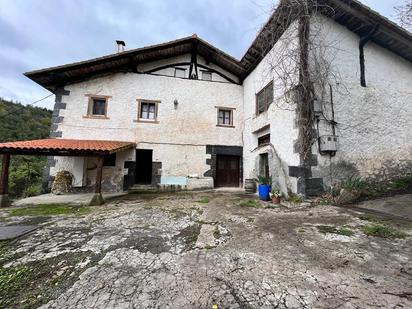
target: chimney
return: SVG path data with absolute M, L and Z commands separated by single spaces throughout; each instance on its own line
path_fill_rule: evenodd
M 121 40 L 116 40 L 117 48 L 117 53 L 120 53 L 125 51 L 125 42 Z

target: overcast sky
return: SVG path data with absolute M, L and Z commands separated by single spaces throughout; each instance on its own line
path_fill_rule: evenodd
M 84 60 L 115 52 L 115 40 L 120 39 L 126 41 L 126 48 L 130 49 L 163 42 L 197 33 L 200 37 L 233 56 L 239 59 L 247 49 L 259 29 L 268 17 L 275 0 L 62 0 L 0 0 L 0 97 L 28 104 L 51 93 L 22 75 L 27 71 Z M 401 4 L 403 0 L 361 0 L 366 4 L 389 18 L 394 19 L 393 6 Z M 52 108 L 54 99 L 52 97 L 36 105 Z

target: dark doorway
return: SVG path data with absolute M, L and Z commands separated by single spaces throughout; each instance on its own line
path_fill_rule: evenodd
M 218 155 L 216 161 L 217 166 L 216 167 L 216 177 L 215 182 L 216 180 L 215 187 L 239 187 L 240 183 L 240 157 L 238 156 Z
M 269 163 L 268 154 L 266 153 L 262 154 L 260 154 L 259 167 L 259 175 L 268 178 L 269 176 Z
M 151 184 L 152 180 L 152 161 L 153 151 L 151 150 L 141 149 L 137 149 L 136 152 L 136 184 Z

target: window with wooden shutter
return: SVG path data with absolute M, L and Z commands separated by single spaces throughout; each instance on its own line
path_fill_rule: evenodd
M 260 92 L 256 94 L 256 114 L 258 115 L 268 110 L 270 105 L 273 101 L 273 82 L 271 82 L 263 88 Z

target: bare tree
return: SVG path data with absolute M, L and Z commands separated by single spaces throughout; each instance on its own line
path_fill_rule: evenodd
M 396 15 L 401 25 L 411 31 L 412 31 L 412 0 L 407 0 L 404 4 L 399 6 L 395 6 Z

